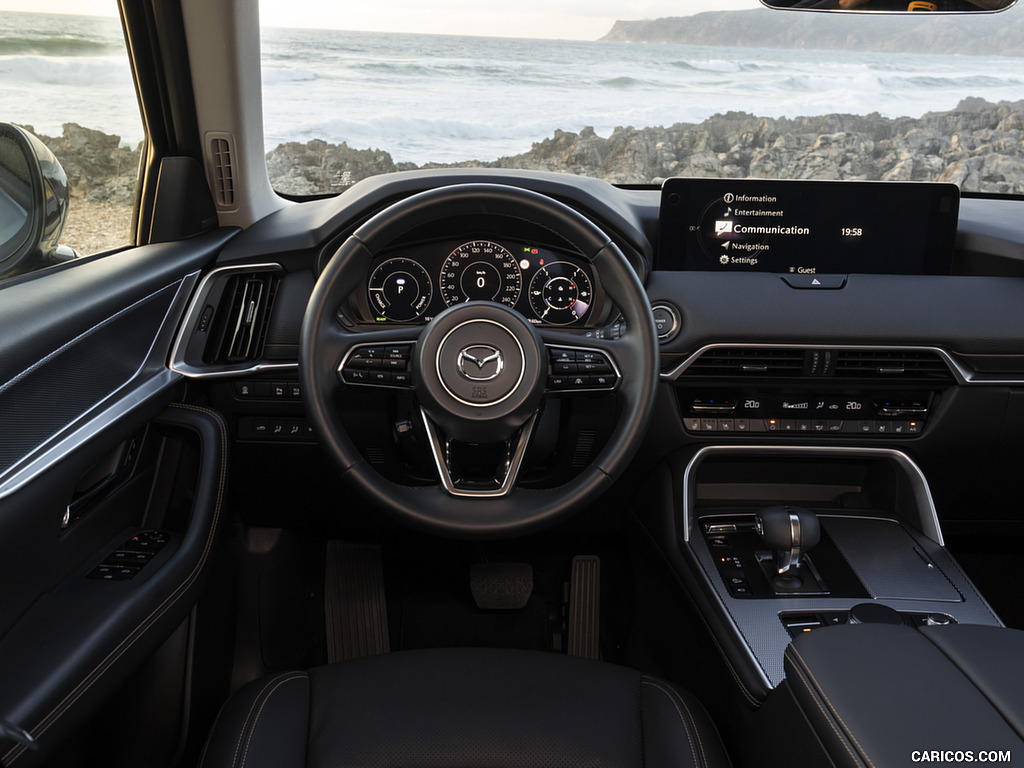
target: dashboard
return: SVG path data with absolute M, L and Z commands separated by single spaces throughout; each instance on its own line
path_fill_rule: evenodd
M 387 250 L 372 261 L 363 288 L 355 298 L 354 315 L 360 322 L 379 325 L 427 323 L 446 308 L 469 301 L 493 301 L 516 310 L 533 325 L 581 328 L 592 327 L 602 319 L 606 301 L 595 272 L 585 259 L 573 253 L 534 242 L 476 233 L 406 245 Z
M 955 249 L 943 274 L 922 262 L 883 275 L 844 268 L 838 280 L 813 280 L 842 269 L 841 262 L 820 261 L 806 283 L 794 279 L 787 251 L 776 253 L 783 269 L 755 270 L 741 264 L 718 270 L 664 262 L 673 235 L 664 230 L 661 188 L 621 189 L 593 179 L 532 172 L 452 169 L 398 174 L 366 180 L 337 198 L 308 202 L 265 218 L 231 240 L 222 251 L 208 290 L 201 290 L 186 329 L 202 327 L 205 310 L 231 291 L 230 276 L 267 277 L 266 290 L 275 297 L 264 320 L 266 341 L 247 361 L 211 352 L 220 320 L 209 321 L 211 344 L 198 345 L 186 333 L 176 352 L 175 368 L 192 376 L 215 375 L 214 401 L 235 419 L 240 439 L 252 442 L 309 440 L 295 376 L 299 325 L 318 273 L 352 232 L 387 205 L 427 189 L 479 181 L 525 187 L 578 210 L 609 235 L 631 262 L 653 306 L 674 310 L 674 333 L 659 343 L 659 397 L 652 424 L 636 464 L 638 473 L 678 451 L 688 455 L 706 445 L 810 445 L 843 450 L 879 447 L 907 452 L 926 471 L 944 517 L 1012 515 L 1005 501 L 1014 462 L 1024 459 L 1018 436 L 1024 428 L 1024 406 L 1019 401 L 1024 369 L 1024 236 L 1013 223 L 1024 220 L 1024 202 L 963 198 L 956 213 Z M 510 307 L 541 331 L 575 335 L 583 347 L 610 338 L 619 313 L 597 273 L 572 244 L 527 222 L 493 213 L 468 221 L 449 219 L 388 245 L 373 256 L 338 315 L 352 333 L 408 333 L 399 340 L 409 340 L 446 308 L 485 297 Z M 614 394 L 557 398 L 538 428 L 566 472 L 588 463 L 614 410 Z M 407 466 L 404 425 L 408 423 L 407 392 L 350 387 L 355 436 L 365 441 L 371 462 L 380 467 Z M 691 196 L 677 240 L 685 250 L 693 215 L 738 188 L 730 186 Z M 871 225 L 836 219 L 835 226 L 862 227 L 873 240 L 868 256 L 884 267 L 908 252 L 873 238 Z M 814 227 L 815 210 L 778 192 L 785 225 Z M 934 222 L 908 216 L 906 206 L 895 220 L 902 231 L 935 232 Z M 857 205 L 869 207 L 871 187 L 858 191 Z M 726 218 L 712 210 L 711 227 Z

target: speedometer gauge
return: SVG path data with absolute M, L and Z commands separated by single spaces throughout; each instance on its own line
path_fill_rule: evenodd
M 514 256 L 504 246 L 488 241 L 472 241 L 455 248 L 442 265 L 439 284 L 442 297 L 446 305 L 451 306 L 455 304 L 473 300 L 485 300 L 498 302 L 513 308 L 519 298 L 522 287 L 522 274 Z
M 564 260 L 543 265 L 532 278 L 529 289 L 529 299 L 531 307 L 536 315 L 542 322 L 558 325 L 567 325 L 585 317 L 593 300 L 592 286 L 589 277 L 582 268 Z
M 418 262 L 404 258 L 392 258 L 381 263 L 371 274 L 368 284 L 368 297 L 370 306 L 379 320 L 398 322 L 408 322 L 417 318 L 428 308 L 432 295 L 431 281 L 425 269 Z

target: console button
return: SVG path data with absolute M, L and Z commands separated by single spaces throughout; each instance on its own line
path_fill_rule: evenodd
M 697 432 L 701 431 L 701 424 L 702 420 L 698 417 L 686 417 L 684 420 L 684 426 L 686 430 L 693 432 Z
M 835 289 L 841 289 L 845 284 L 847 276 L 843 274 L 799 274 L 793 273 L 780 276 L 790 287 L 798 289 L 818 289 L 822 290 Z

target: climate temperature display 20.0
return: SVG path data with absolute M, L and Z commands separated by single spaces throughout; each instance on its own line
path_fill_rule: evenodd
M 567 261 L 557 261 L 543 265 L 534 275 L 529 285 L 529 299 L 532 310 L 543 323 L 562 325 L 571 323 L 583 317 L 588 311 L 593 300 L 592 286 L 587 275 L 581 268 Z

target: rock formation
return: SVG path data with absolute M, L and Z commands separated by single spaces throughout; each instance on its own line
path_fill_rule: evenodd
M 134 149 L 122 145 L 120 137 L 80 126 L 74 123 L 64 123 L 61 137 L 38 136 L 60 161 L 68 177 L 73 196 L 96 202 L 102 202 L 117 205 L 131 205 L 134 199 L 141 154 L 141 143 Z
M 951 181 L 970 191 L 1024 195 L 1024 101 L 994 104 L 978 99 L 965 99 L 952 111 L 929 113 L 918 119 L 836 114 L 816 117 L 768 118 L 737 112 L 716 115 L 699 124 L 679 123 L 669 127 L 618 127 L 605 139 L 588 127 L 577 133 L 561 131 L 537 143 L 526 153 L 489 162 L 460 164 L 499 168 L 537 169 L 591 176 L 622 184 L 649 184 L 670 176 L 684 176 Z M 367 176 L 415 167 L 395 163 L 386 151 L 354 149 L 313 140 L 306 144 L 284 144 L 267 154 L 272 183 L 279 191 L 295 194 L 335 192 Z
M 865 14 L 829 14 L 782 12 L 761 8 L 748 10 L 703 12 L 689 16 L 616 22 L 602 40 L 611 41 L 741 47 L 814 49 L 822 51 L 839 50 L 943 54 L 1020 56 L 1024 43 L 1024 19 L 1018 14 L 973 14 L 950 17 L 915 14 L 896 20 Z
M 618 127 L 606 138 L 588 127 L 577 133 L 559 130 L 524 153 L 487 162 L 464 162 L 456 165 L 543 170 L 590 176 L 621 184 L 651 184 L 669 176 L 750 177 L 809 179 L 861 179 L 950 181 L 967 191 L 1024 195 L 1024 101 L 992 103 L 970 97 L 948 112 L 932 112 L 918 118 L 886 118 L 877 114 L 859 115 L 834 114 L 814 117 L 768 118 L 741 112 L 720 113 L 698 124 L 678 123 L 669 127 Z M 368 176 L 417 168 L 413 163 L 396 163 L 388 152 L 314 140 L 307 143 L 284 143 L 266 155 L 272 186 L 284 194 L 303 195 L 336 193 Z M 126 206 L 133 201 L 140 151 L 122 146 L 119 137 L 65 123 L 61 138 L 41 137 L 62 162 L 77 198 Z M 431 164 L 422 167 L 453 167 Z

